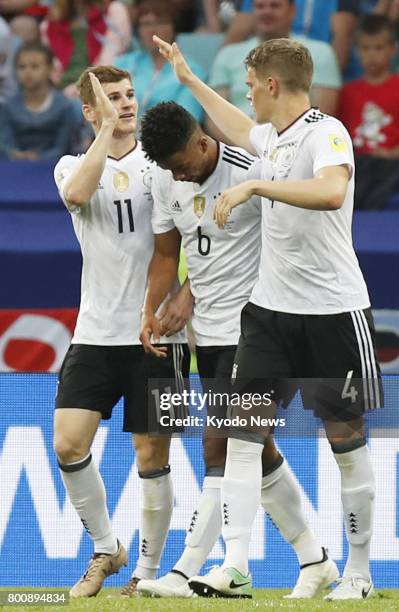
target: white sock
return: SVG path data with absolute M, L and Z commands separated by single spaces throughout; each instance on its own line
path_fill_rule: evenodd
M 370 580 L 369 559 L 370 540 L 372 535 L 375 488 L 374 475 L 369 453 L 368 447 L 365 445 L 352 451 L 341 453 L 334 452 L 334 455 L 341 473 L 341 495 L 344 513 L 345 530 L 349 546 L 349 556 L 344 571 L 344 576 L 360 575 L 366 580 Z
M 197 574 L 206 560 L 221 532 L 222 524 L 221 507 L 220 503 L 221 493 L 221 485 L 222 477 L 218 476 L 206 476 L 203 482 L 203 489 L 196 508 L 191 519 L 191 524 L 186 536 L 184 552 L 173 568 L 182 573 L 189 578 Z
M 173 491 L 169 465 L 156 472 L 148 473 L 139 473 L 140 493 L 140 554 L 133 575 L 140 578 L 151 579 L 155 578 L 168 533 L 173 507 Z
M 104 484 L 98 468 L 92 460 L 91 453 L 83 459 L 69 464 L 59 464 L 61 475 L 70 499 L 88 533 L 93 540 L 95 553 L 114 554 L 118 548 L 118 542 L 112 533 L 110 520 L 106 504 L 106 494 Z
M 262 466 L 261 457 L 263 449 L 263 444 L 228 438 L 225 472 L 222 482 L 221 493 L 222 515 L 223 524 L 222 532 L 226 547 L 226 554 L 223 567 L 234 567 L 244 575 L 248 575 L 248 559 L 251 528 L 260 502 L 260 496 L 262 473 Z
M 262 478 L 261 502 L 265 511 L 282 536 L 295 550 L 300 565 L 318 562 L 323 558 L 323 551 L 309 527 L 303 512 L 298 482 L 291 472 L 287 463 L 284 461 L 277 469 Z

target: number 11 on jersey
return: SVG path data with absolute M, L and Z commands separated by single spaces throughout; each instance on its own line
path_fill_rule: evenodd
M 122 201 L 118 200 L 114 201 L 114 204 L 117 208 L 118 225 L 118 229 L 119 233 L 124 233 L 123 214 L 123 208 L 122 204 L 126 205 L 128 219 L 129 225 L 129 232 L 134 232 L 135 231 L 133 215 L 132 208 L 132 203 L 131 199 L 126 199 Z

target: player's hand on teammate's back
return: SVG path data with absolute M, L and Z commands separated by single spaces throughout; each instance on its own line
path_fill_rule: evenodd
M 100 114 L 102 123 L 107 123 L 116 124 L 119 118 L 119 114 L 105 93 L 98 79 L 94 74 L 90 72 L 90 78 L 96 102 L 96 109 Z
M 223 192 L 217 199 L 215 203 L 213 218 L 220 229 L 224 228 L 231 213 L 232 209 L 250 199 L 253 196 L 249 182 L 244 182 Z
M 181 83 L 186 83 L 193 75 L 193 74 L 183 55 L 175 42 L 171 44 L 154 35 L 153 38 L 154 42 L 158 45 L 159 51 L 164 58 L 169 62 L 174 70 L 176 76 Z
M 167 347 L 157 345 L 158 341 L 159 342 L 161 334 L 161 325 L 159 320 L 155 315 L 151 314 L 143 313 L 141 324 L 140 340 L 143 345 L 145 351 L 154 354 L 155 356 L 165 358 L 167 355 Z
M 162 335 L 168 336 L 168 337 L 182 330 L 186 325 L 192 314 L 193 304 L 192 296 L 190 292 L 180 290 L 171 300 L 164 304 L 159 314 Z

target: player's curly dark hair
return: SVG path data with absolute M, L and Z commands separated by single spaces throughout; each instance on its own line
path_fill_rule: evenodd
M 196 119 L 190 113 L 177 103 L 173 102 L 162 102 L 153 107 L 146 112 L 142 119 L 141 128 L 141 140 L 143 149 L 149 159 L 155 162 L 161 162 L 167 159 L 172 155 L 180 151 L 184 150 L 190 138 L 198 126 Z

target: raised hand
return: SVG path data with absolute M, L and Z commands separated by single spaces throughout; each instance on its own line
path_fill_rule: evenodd
M 97 111 L 101 114 L 101 123 L 110 123 L 115 125 L 118 121 L 119 117 L 118 112 L 109 99 L 106 95 L 98 79 L 94 74 L 95 73 L 90 72 L 89 74 L 95 98 L 96 106 Z
M 170 63 L 174 70 L 176 76 L 180 82 L 184 84 L 188 82 L 193 75 L 193 74 L 180 50 L 175 42 L 171 44 L 154 35 L 153 40 L 156 44 L 162 56 Z

